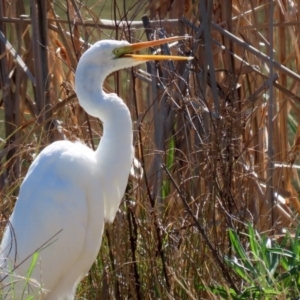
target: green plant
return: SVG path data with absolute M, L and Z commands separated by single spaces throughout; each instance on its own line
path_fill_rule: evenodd
M 2 289 L 1 280 L 0 283 L 0 299 L 8 299 L 8 298 L 12 300 L 16 299 L 29 300 L 34 299 L 34 295 L 28 296 L 27 291 L 31 289 L 32 289 L 33 286 L 38 287 L 37 293 L 40 292 L 41 286 L 36 281 L 31 279 L 31 276 L 33 271 L 37 266 L 39 258 L 39 252 L 34 252 L 32 255 L 30 265 L 25 277 L 15 274 L 14 270 L 10 270 L 6 275 L 1 273 L 2 277 L 2 281 L 6 277 L 8 276 L 10 281 L 10 287 L 8 290 L 4 291 Z M 21 293 L 17 294 L 15 292 L 15 285 L 21 285 L 19 284 L 23 285 L 23 289 Z M 20 288 L 19 291 L 20 293 Z
M 297 229 L 294 238 L 288 231 L 285 235 L 280 243 L 264 234 L 262 235 L 258 232 L 249 224 L 247 234 L 238 234 L 234 229 L 229 229 L 229 238 L 231 245 L 233 254 L 230 256 L 224 256 L 225 261 L 240 279 L 240 289 L 239 293 L 226 287 L 219 286 L 215 286 L 208 288 L 212 293 L 219 296 L 223 299 L 278 299 L 293 299 L 300 295 L 300 264 L 300 249 L 299 245 L 300 225 Z

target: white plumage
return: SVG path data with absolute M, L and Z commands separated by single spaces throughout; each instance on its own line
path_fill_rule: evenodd
M 112 72 L 124 68 L 133 66 L 152 59 L 188 59 L 183 57 L 147 56 L 130 55 L 131 51 L 163 43 L 165 40 L 134 44 L 123 41 L 99 41 L 84 53 L 79 62 L 76 72 L 76 92 L 81 106 L 91 115 L 103 121 L 104 133 L 98 148 L 94 151 L 79 142 L 59 141 L 47 146 L 34 160 L 21 186 L 19 196 L 8 226 L 5 230 L 1 245 L 1 259 L 0 264 L 3 289 L 3 297 L 7 294 L 7 299 L 26 299 L 30 296 L 34 299 L 56 300 L 61 299 L 74 299 L 77 285 L 87 273 L 95 259 L 100 248 L 104 224 L 104 220 L 113 221 L 125 190 L 133 157 L 132 124 L 129 109 L 116 94 L 106 94 L 102 89 L 102 84 L 106 76 Z M 32 271 L 30 266 L 35 252 L 39 254 L 35 266 Z M 175 37 L 166 41 L 175 41 L 181 38 Z

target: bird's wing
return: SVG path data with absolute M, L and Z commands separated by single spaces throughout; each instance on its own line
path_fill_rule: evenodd
M 41 153 L 30 169 L 20 189 L 20 194 L 13 213 L 10 219 L 10 226 L 6 230 L 1 245 L 3 258 L 9 253 L 9 260 L 17 265 L 16 273 L 25 277 L 30 268 L 33 253 L 39 251 L 38 261 L 30 277 L 43 284 L 48 290 L 54 288 L 58 281 L 80 260 L 80 256 L 85 252 L 85 245 L 89 229 L 88 219 L 89 211 L 88 197 L 91 192 L 88 187 L 83 187 L 88 174 L 84 174 L 91 169 L 87 161 L 82 163 L 82 158 L 68 149 L 64 151 L 59 146 L 57 152 L 55 147 L 49 156 L 49 149 Z

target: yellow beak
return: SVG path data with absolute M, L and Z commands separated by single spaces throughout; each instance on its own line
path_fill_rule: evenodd
M 163 44 L 177 41 L 181 40 L 186 39 L 186 37 L 180 36 L 175 36 L 173 37 L 165 38 L 163 39 L 144 42 L 135 43 L 121 48 L 115 49 L 115 52 L 116 58 L 127 57 L 129 57 L 139 61 L 161 60 L 190 60 L 194 58 L 192 57 L 179 56 L 169 55 L 161 55 L 139 54 L 134 54 L 130 53 L 133 52 L 144 49 L 157 46 Z

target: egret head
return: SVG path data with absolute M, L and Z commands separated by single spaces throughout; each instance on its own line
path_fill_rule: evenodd
M 110 73 L 117 70 L 121 69 L 135 66 L 147 61 L 156 60 L 188 60 L 192 58 L 190 57 L 176 56 L 156 55 L 134 54 L 134 52 L 151 47 L 157 46 L 162 44 L 176 41 L 184 39 L 184 37 L 172 37 L 164 39 L 137 43 L 131 44 L 126 41 L 106 40 L 98 41 L 83 54 L 78 65 L 82 64 L 86 65 L 101 66 L 104 72 Z
M 147 48 L 184 39 L 184 37 L 173 37 L 159 40 L 131 44 L 126 41 L 103 40 L 97 42 L 86 51 L 81 57 L 77 67 L 75 81 L 75 88 L 80 104 L 89 114 L 97 117 L 104 121 L 110 117 L 108 111 L 112 111 L 110 108 L 114 100 L 116 95 L 112 95 L 108 96 L 102 89 L 102 85 L 106 77 L 111 73 L 118 70 L 135 66 L 147 61 L 156 60 L 190 60 L 192 57 L 160 55 L 134 54 L 134 52 Z
M 79 63 L 91 64 L 96 65 L 107 63 L 115 60 L 116 56 L 115 51 L 119 51 L 117 50 L 131 45 L 126 41 L 106 40 L 102 40 L 95 43 L 84 53 L 80 59 Z

